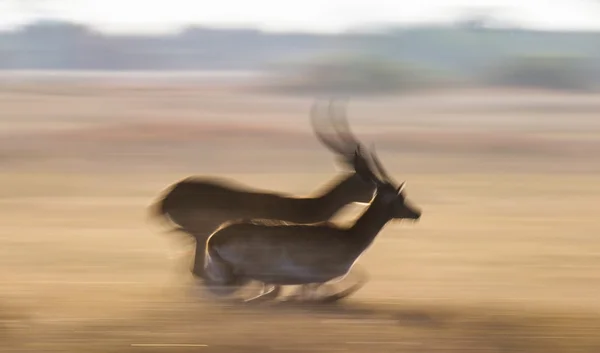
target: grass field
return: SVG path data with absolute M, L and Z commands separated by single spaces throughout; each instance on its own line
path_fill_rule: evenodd
M 421 222 L 389 224 L 360 261 L 372 280 L 351 298 L 337 305 L 321 307 L 275 304 L 246 307 L 225 305 L 198 296 L 191 289 L 188 267 L 190 245 L 164 233 L 159 224 L 149 221 L 145 209 L 168 184 L 192 174 L 220 175 L 254 187 L 308 194 L 336 174 L 331 154 L 313 137 L 308 118 L 311 99 L 254 94 L 237 88 L 140 84 L 75 84 L 11 84 L 0 87 L 0 182 L 0 336 L 0 351 L 129 352 L 258 352 L 262 351 L 337 352 L 600 352 L 600 223 L 596 217 L 600 193 L 600 97 L 559 95 L 540 92 L 481 91 L 352 101 L 348 116 L 355 131 L 367 143 L 375 142 L 382 161 L 399 180 L 407 180 L 407 196 L 424 210 Z M 339 218 L 349 222 L 362 209 L 353 206 Z

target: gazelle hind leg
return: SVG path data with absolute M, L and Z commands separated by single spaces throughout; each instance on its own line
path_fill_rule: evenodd
M 196 259 L 194 264 L 193 273 L 197 278 L 203 279 L 203 282 L 206 289 L 213 294 L 219 296 L 228 296 L 238 291 L 243 285 L 245 283 L 243 279 L 236 276 L 229 265 L 221 259 L 215 251 L 210 248 L 205 254 L 203 267 L 198 266 L 199 261 Z

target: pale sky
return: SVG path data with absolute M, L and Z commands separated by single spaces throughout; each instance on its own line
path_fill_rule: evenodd
M 448 21 L 470 9 L 491 9 L 502 19 L 518 25 L 542 29 L 600 29 L 600 0 L 594 0 L 297 0 L 79 0 L 0 0 L 0 28 L 4 29 L 25 23 L 38 16 L 66 19 L 88 24 L 106 32 L 155 32 L 172 31 L 189 24 L 220 26 L 252 26 L 260 29 L 278 31 L 298 30 L 303 31 L 336 32 L 379 22 L 394 23 L 437 22 Z

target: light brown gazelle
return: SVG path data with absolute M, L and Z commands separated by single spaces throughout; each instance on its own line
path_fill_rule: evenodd
M 273 298 L 277 296 L 284 285 L 301 285 L 303 290 L 309 288 L 313 290 L 334 279 L 346 276 L 366 249 L 370 246 L 383 227 L 391 220 L 407 219 L 418 220 L 421 216 L 421 212 L 407 201 L 403 191 L 404 183 L 398 184 L 389 176 L 373 152 L 369 152 L 352 136 L 345 120 L 338 117 L 338 130 L 345 130 L 346 146 L 354 145 L 352 164 L 357 175 L 374 186 L 376 190 L 369 205 L 362 215 L 350 227 L 343 227 L 327 222 L 308 224 L 297 224 L 274 220 L 257 219 L 230 221 L 224 224 L 210 236 L 207 241 L 204 268 L 196 274 L 203 278 L 205 287 L 210 291 L 220 295 L 234 293 L 249 281 L 257 281 L 264 284 L 261 293 L 250 300 Z M 323 298 L 322 300 L 337 300 L 348 295 L 360 287 L 356 286 L 348 291 Z M 340 152 L 347 153 L 347 148 L 323 141 Z
M 319 190 L 307 197 L 300 197 L 278 192 L 252 189 L 232 182 L 210 177 L 190 177 L 176 183 L 167 189 L 159 200 L 151 206 L 152 214 L 166 220 L 175 226 L 174 231 L 181 231 L 195 238 L 196 247 L 192 270 L 194 274 L 200 276 L 204 266 L 205 243 L 211 233 L 224 222 L 239 219 L 271 219 L 304 224 L 327 221 L 345 206 L 354 202 L 366 203 L 371 199 L 376 186 L 355 173 L 353 166 L 354 153 L 359 143 L 338 131 L 340 141 L 335 141 L 317 128 L 319 104 L 314 104 L 311 110 L 311 121 L 319 141 L 336 154 L 339 161 L 349 170 L 341 173 Z M 328 110 L 332 116 L 343 123 L 346 118 L 336 112 L 333 102 L 330 102 Z

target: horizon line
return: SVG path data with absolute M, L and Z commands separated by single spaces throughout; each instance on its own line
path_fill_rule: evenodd
M 177 35 L 191 28 L 228 31 L 243 30 L 269 34 L 299 34 L 331 36 L 358 34 L 380 34 L 391 31 L 405 29 L 442 28 L 458 28 L 460 22 L 455 20 L 441 21 L 401 22 L 380 22 L 350 26 L 344 29 L 332 30 L 289 29 L 283 29 L 263 28 L 259 25 L 243 24 L 225 24 L 219 25 L 215 24 L 185 23 L 166 30 L 108 30 L 102 26 L 75 20 L 53 17 L 44 17 L 33 19 L 9 26 L 0 29 L 0 33 L 13 32 L 18 32 L 28 27 L 43 23 L 55 23 L 70 24 L 84 27 L 104 35 L 114 36 L 127 35 L 154 36 L 164 36 Z M 482 30 L 512 30 L 554 33 L 600 33 L 600 28 L 593 27 L 587 28 L 548 28 L 536 26 L 527 26 L 508 23 L 499 25 L 485 26 L 475 29 Z

